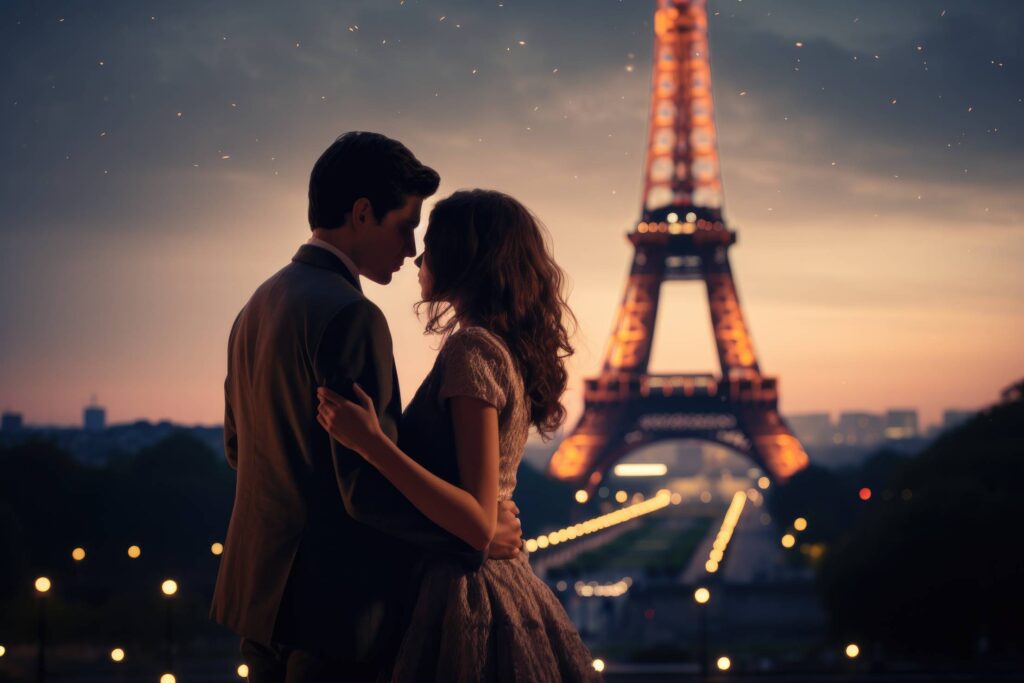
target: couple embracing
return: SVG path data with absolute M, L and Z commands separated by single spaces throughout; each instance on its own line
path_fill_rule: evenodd
M 236 495 L 216 586 L 211 616 L 241 636 L 251 682 L 359 681 L 597 681 L 589 653 L 557 598 L 529 568 L 512 491 L 529 428 L 549 436 L 564 420 L 565 357 L 573 351 L 562 319 L 571 317 L 562 293 L 563 274 L 551 257 L 536 219 L 514 198 L 489 190 L 460 191 L 438 202 L 430 214 L 422 255 L 416 258 L 427 330 L 444 339 L 434 365 L 403 414 L 389 328 L 381 311 L 361 293 L 360 276 L 385 285 L 415 251 L 414 235 L 424 199 L 436 193 L 440 177 L 400 143 L 376 133 L 354 132 L 339 137 L 316 162 L 309 182 L 309 222 L 313 234 L 287 265 L 259 287 L 237 317 L 230 334 L 225 392 L 226 459 L 237 471 Z

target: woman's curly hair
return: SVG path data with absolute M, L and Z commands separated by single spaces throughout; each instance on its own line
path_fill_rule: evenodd
M 432 210 L 424 240 L 426 262 L 434 280 L 430 296 L 416 307 L 427 306 L 426 333 L 450 334 L 458 323 L 480 325 L 504 340 L 523 378 L 531 422 L 545 440 L 564 422 L 566 412 L 560 401 L 568 380 L 564 360 L 575 352 L 565 322 L 576 326 L 575 318 L 567 305 L 563 291 L 566 276 L 551 257 L 541 223 L 518 200 L 497 191 L 477 189 L 459 191 L 438 202 Z M 456 306 L 461 320 L 453 315 Z

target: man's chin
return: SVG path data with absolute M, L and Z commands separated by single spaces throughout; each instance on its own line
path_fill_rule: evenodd
M 363 273 L 367 278 L 379 285 L 387 285 L 393 280 L 393 272 L 388 272 L 386 273 Z

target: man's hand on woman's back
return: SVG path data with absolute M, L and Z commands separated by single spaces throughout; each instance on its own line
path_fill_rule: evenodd
M 521 522 L 518 517 L 519 508 L 512 500 L 498 502 L 498 514 L 496 531 L 487 551 L 487 559 L 513 559 L 519 555 L 523 546 Z

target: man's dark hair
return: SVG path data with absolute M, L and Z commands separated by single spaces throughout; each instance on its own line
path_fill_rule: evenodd
M 325 150 L 314 166 L 310 176 L 308 217 L 310 228 L 337 228 L 343 225 L 356 200 L 364 196 L 370 201 L 376 220 L 380 221 L 390 211 L 403 205 L 406 196 L 428 197 L 436 193 L 440 180 L 437 172 L 419 162 L 409 149 L 399 142 L 377 133 L 353 131 L 343 134 Z

